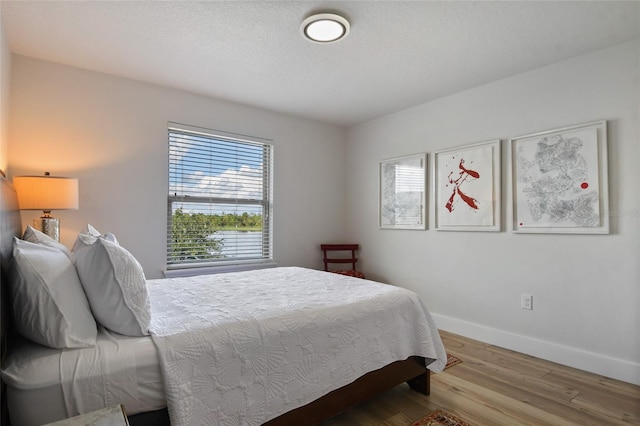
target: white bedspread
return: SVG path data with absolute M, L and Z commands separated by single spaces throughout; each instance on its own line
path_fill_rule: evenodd
M 364 374 L 413 355 L 436 359 L 428 368 L 439 373 L 445 366 L 446 355 L 436 328 L 428 312 L 414 292 L 392 286 L 334 274 L 300 268 L 275 268 L 265 270 L 173 279 L 149 280 L 152 319 L 150 330 L 159 353 L 171 423 L 175 426 L 210 425 L 258 425 L 318 398 L 353 381 Z

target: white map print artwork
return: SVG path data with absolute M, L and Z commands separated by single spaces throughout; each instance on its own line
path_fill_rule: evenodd
M 596 128 L 546 136 L 519 140 L 515 145 L 516 176 L 517 224 L 520 228 L 551 227 L 600 227 L 599 183 L 598 178 L 598 141 Z
M 425 180 L 424 161 L 423 157 L 413 157 L 381 163 L 380 175 L 380 198 L 380 226 L 394 228 L 419 228 L 424 226 L 424 194 Z
M 438 184 L 437 197 L 437 221 L 440 226 L 490 226 L 494 224 L 493 161 L 493 150 L 491 146 L 440 154 L 437 158 L 437 180 Z

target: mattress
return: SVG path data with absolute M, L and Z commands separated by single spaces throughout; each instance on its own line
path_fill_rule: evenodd
M 35 426 L 113 405 L 123 404 L 128 415 L 161 409 L 166 406 L 163 382 L 156 349 L 150 337 L 131 337 L 119 335 L 99 326 L 97 344 L 94 348 L 70 349 L 52 349 L 31 342 L 18 336 L 10 346 L 11 350 L 3 366 L 2 377 L 7 386 L 7 398 L 12 426 Z

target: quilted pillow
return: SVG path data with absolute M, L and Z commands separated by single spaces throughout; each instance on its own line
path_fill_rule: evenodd
M 149 334 L 148 329 L 151 316 L 145 277 L 142 267 L 130 253 L 119 245 L 104 238 L 96 238 L 94 242 L 79 249 L 75 254 L 75 262 L 77 271 L 96 320 L 106 328 L 118 333 L 130 336 L 143 336 Z
M 85 233 L 95 236 L 100 236 L 101 234 L 99 231 L 90 224 L 87 224 L 85 228 L 80 232 Z
M 75 255 L 78 251 L 85 247 L 90 246 L 95 243 L 97 239 L 102 238 L 108 240 L 116 245 L 120 245 L 118 241 L 114 234 L 108 233 L 101 235 L 96 236 L 91 234 L 85 233 L 80 233 L 77 238 L 72 249 L 72 253 Z
M 54 239 L 42 232 L 28 225 L 23 235 L 22 239 L 29 242 L 41 244 L 57 249 L 65 253 L 68 257 L 72 256 L 68 248 Z
M 114 234 L 110 233 L 107 233 L 103 235 L 95 228 L 91 225 L 87 224 L 85 228 L 80 232 L 73 246 L 71 251 L 75 253 L 81 248 L 94 243 L 96 239 L 100 237 L 105 238 L 117 244 L 119 244 Z
M 10 282 L 14 315 L 16 327 L 23 336 L 37 343 L 53 348 L 75 348 L 95 346 L 97 333 L 97 327 L 74 266 L 68 256 L 59 249 L 45 245 L 24 241 L 14 237 L 13 258 L 10 274 Z

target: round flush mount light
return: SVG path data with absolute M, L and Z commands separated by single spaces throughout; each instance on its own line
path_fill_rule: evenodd
M 330 13 L 322 13 L 310 16 L 303 21 L 301 25 L 301 30 L 303 35 L 312 42 L 323 43 L 329 43 L 337 41 L 346 37 L 350 31 L 350 24 L 345 18 L 339 15 Z

